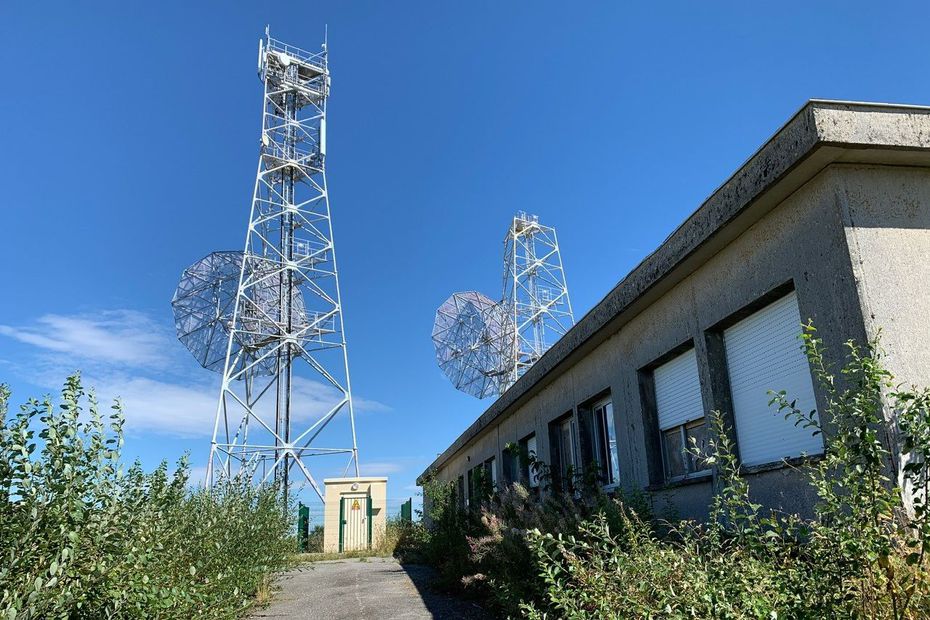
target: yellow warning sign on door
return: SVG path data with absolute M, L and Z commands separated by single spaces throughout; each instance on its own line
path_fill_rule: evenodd
M 359 499 L 354 499 L 351 508 L 353 510 L 359 510 L 360 508 L 360 504 L 358 500 Z

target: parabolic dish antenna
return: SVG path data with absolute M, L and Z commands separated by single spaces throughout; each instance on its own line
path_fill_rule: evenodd
M 515 330 L 511 316 L 506 307 L 475 291 L 453 293 L 438 309 L 435 318 L 432 336 L 439 367 L 457 389 L 479 398 L 500 395 L 512 370 L 512 349 L 514 345 Z
M 221 251 L 212 253 L 184 270 L 172 301 L 176 331 L 179 339 L 203 367 L 218 372 L 223 372 L 240 275 L 242 271 L 243 253 L 238 251 Z M 269 336 L 283 329 L 279 319 L 282 315 L 281 283 L 274 273 L 250 268 L 245 277 L 256 284 L 247 289 L 247 299 L 240 310 L 243 329 L 234 341 L 231 360 L 235 360 L 240 369 L 256 361 L 252 368 L 253 374 L 268 375 L 275 373 L 276 359 L 274 355 L 265 356 L 274 342 Z M 298 329 L 306 326 L 308 322 L 300 290 L 295 282 L 291 287 L 290 303 L 293 307 L 292 315 Z

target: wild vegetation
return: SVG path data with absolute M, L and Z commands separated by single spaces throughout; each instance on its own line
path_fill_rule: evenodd
M 461 508 L 453 486 L 430 482 L 425 486 L 427 521 L 405 553 L 437 565 L 447 584 L 489 599 L 502 614 L 535 618 L 921 618 L 930 617 L 930 576 L 927 571 L 930 545 L 930 464 L 930 391 L 897 385 L 884 367 L 878 342 L 860 348 L 849 342 L 846 363 L 838 373 L 826 364 L 816 331 L 808 325 L 803 338 L 807 356 L 828 403 L 820 415 L 798 409 L 787 393 L 771 393 L 773 412 L 826 437 L 826 454 L 801 466 L 818 498 L 814 518 L 770 511 L 752 501 L 723 417 L 715 413 L 711 420 L 714 431 L 708 456 L 721 482 L 706 523 L 655 519 L 644 497 L 608 496 L 579 476 L 582 493 L 545 494 L 539 502 L 519 483 L 500 490 L 470 509 Z M 891 416 L 897 420 L 898 440 L 893 445 L 884 431 Z M 904 465 L 896 476 L 894 462 L 898 457 Z
M 316 526 L 310 530 L 306 550 L 294 557 L 297 562 L 312 562 L 339 559 L 377 557 L 392 557 L 401 541 L 409 538 L 409 534 L 412 524 L 396 516 L 387 518 L 384 532 L 375 534 L 370 548 L 344 552 L 340 553 L 324 551 L 324 533 L 323 526 Z
M 186 458 L 171 475 L 165 462 L 149 474 L 137 463 L 125 469 L 120 461 L 124 418 L 119 402 L 104 419 L 92 394 L 86 396 L 78 375 L 68 378 L 57 406 L 50 400 L 30 400 L 15 413 L 8 412 L 9 389 L 0 387 L 0 618 L 235 618 L 253 602 L 255 596 L 267 594 L 270 574 L 284 567 L 295 541 L 289 534 L 291 521 L 274 488 L 254 488 L 246 484 L 232 484 L 212 492 L 189 489 Z

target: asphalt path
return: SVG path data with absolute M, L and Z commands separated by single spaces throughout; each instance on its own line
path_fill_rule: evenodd
M 268 606 L 251 613 L 250 619 L 308 619 L 319 620 L 342 619 L 368 620 L 379 619 L 416 619 L 487 620 L 491 618 L 474 603 L 443 594 L 430 587 L 434 576 L 429 568 L 415 565 L 401 565 L 391 558 L 371 558 L 364 561 L 351 559 L 316 562 L 281 575 L 275 584 L 277 589 Z

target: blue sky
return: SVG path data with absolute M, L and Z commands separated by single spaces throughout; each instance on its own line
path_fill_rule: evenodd
M 256 46 L 267 22 L 276 38 L 315 50 L 328 23 L 333 87 L 329 110 L 328 171 L 354 390 L 359 401 L 359 443 L 364 472 L 388 474 L 391 499 L 414 495 L 414 479 L 488 404 L 455 391 L 436 366 L 429 332 L 436 307 L 453 291 L 475 289 L 491 294 L 500 290 L 502 237 L 515 210 L 527 210 L 557 228 L 573 305 L 580 318 L 810 97 L 930 104 L 926 3 L 902 3 L 878 13 L 874 2 L 754 3 L 283 2 L 273 3 L 195 2 L 4 3 L 0 9 L 0 53 L 5 62 L 5 87 L 0 89 L 2 237 L 0 245 L 0 378 L 14 388 L 14 402 L 57 390 L 69 370 L 81 368 L 103 397 L 123 395 L 131 428 L 125 454 L 150 466 L 190 450 L 195 468 L 206 464 L 218 376 L 199 368 L 173 334 L 170 300 L 182 269 L 212 250 L 242 248 L 255 170 L 260 126 L 260 84 L 255 74 Z

